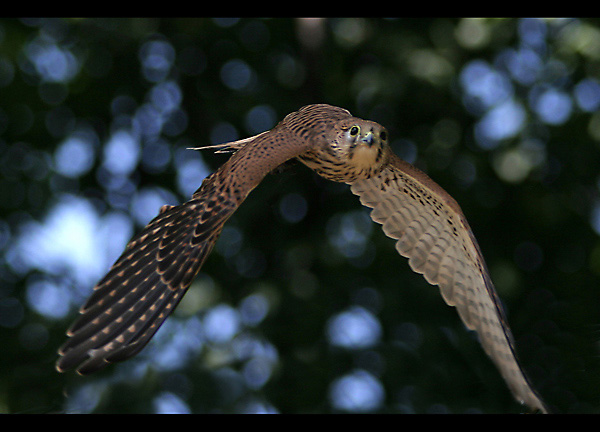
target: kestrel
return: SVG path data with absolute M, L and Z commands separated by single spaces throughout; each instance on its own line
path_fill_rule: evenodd
M 94 292 L 80 310 L 80 315 L 66 333 L 71 337 L 61 346 L 56 367 L 60 372 L 76 367 L 80 374 L 92 373 L 111 363 L 131 358 L 144 347 L 180 301 L 212 249 L 226 221 L 267 174 L 290 159 L 296 158 L 326 179 L 348 183 L 363 205 L 372 208 L 371 218 L 382 226 L 386 235 L 396 240 L 396 250 L 406 258 L 414 271 L 423 275 L 428 283 L 438 285 L 444 301 L 455 308 L 467 328 L 476 331 L 483 348 L 495 364 L 517 400 L 535 410 L 548 411 L 518 362 L 513 337 L 478 244 L 457 202 L 424 173 L 396 156 L 390 148 L 386 129 L 377 123 L 354 117 L 345 109 L 323 104 L 306 106 L 288 115 L 273 129 L 243 140 L 209 147 L 221 151 L 234 151 L 233 155 L 215 172 L 204 180 L 189 202 L 176 206 L 163 206 L 157 216 L 132 240 L 104 278 L 94 288 Z

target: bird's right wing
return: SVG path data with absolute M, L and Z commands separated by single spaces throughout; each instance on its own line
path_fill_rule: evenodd
M 219 170 L 205 179 L 190 201 L 178 206 L 164 206 L 159 214 L 132 240 L 104 278 L 96 285 L 92 294 L 80 311 L 80 315 L 67 332 L 69 339 L 61 346 L 56 367 L 60 372 L 76 367 L 80 374 L 92 373 L 110 363 L 124 360 L 138 353 L 148 342 L 180 301 L 212 249 L 225 223 L 252 190 L 269 171 L 306 150 L 308 144 L 277 128 L 272 131 L 244 140 L 235 153 Z
M 200 192 L 193 199 L 179 206 L 164 206 L 159 214 L 132 240 L 104 278 L 96 285 L 92 294 L 80 310 L 80 315 L 67 332 L 70 337 L 60 348 L 57 369 L 63 371 L 79 365 L 77 371 L 81 374 L 91 373 L 103 367 L 108 363 L 124 360 L 134 355 L 143 348 L 180 301 L 216 242 L 224 223 L 238 206 L 224 197 L 220 198 Z M 204 188 L 215 179 L 210 178 L 203 183 Z

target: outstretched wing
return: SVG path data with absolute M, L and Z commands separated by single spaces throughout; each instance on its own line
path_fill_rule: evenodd
M 390 164 L 380 174 L 369 179 L 355 181 L 351 185 L 352 192 L 359 196 L 362 204 L 373 209 L 370 216 L 374 221 L 381 224 L 386 235 L 397 240 L 396 249 L 402 255 L 408 258 L 410 267 L 416 272 L 421 273 L 430 284 L 438 285 L 445 302 L 456 308 L 462 320 L 468 328 L 476 331 L 486 353 L 492 358 L 517 400 L 543 412 L 547 409 L 531 385 L 517 360 L 514 342 L 499 299 L 496 293 L 477 242 L 458 204 L 440 187 L 422 172 L 392 154 Z
M 181 206 L 164 206 L 158 216 L 148 224 L 142 232 L 130 241 L 123 253 L 107 274 L 96 286 L 92 295 L 80 310 L 81 314 L 67 332 L 70 337 L 59 350 L 60 358 L 57 363 L 57 368 L 60 372 L 82 363 L 78 368 L 78 373 L 85 374 L 93 372 L 112 362 L 123 360 L 134 355 L 144 347 L 179 302 L 214 245 L 224 223 L 238 206 L 224 196 L 220 201 L 200 190 L 196 197 Z
M 107 274 L 96 286 L 92 295 L 81 309 L 79 317 L 67 332 L 70 337 L 59 350 L 59 357 L 56 366 L 60 372 L 78 366 L 77 371 L 82 374 L 92 373 L 111 362 L 122 361 L 138 353 L 148 342 L 179 302 L 212 249 L 225 223 L 253 188 L 273 169 L 307 149 L 310 144 L 302 140 L 282 126 L 243 141 L 236 152 L 220 169 L 205 180 L 189 202 L 178 206 L 164 206 L 158 216 L 148 224 L 140 234 L 130 241 L 124 252 Z

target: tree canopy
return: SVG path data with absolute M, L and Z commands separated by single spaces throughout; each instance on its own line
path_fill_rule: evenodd
M 559 413 L 599 413 L 598 329 L 600 304 L 600 23 L 599 19 L 473 18 L 384 19 L 347 17 L 322 19 L 262 18 L 41 18 L 0 20 L 0 346 L 0 412 L 189 413 L 516 413 L 528 410 L 515 402 L 496 368 L 436 289 L 412 271 L 346 185 L 325 181 L 301 164 L 287 164 L 264 180 L 227 224 L 215 248 L 177 310 L 138 356 L 87 377 L 55 371 L 56 352 L 78 310 L 130 238 L 155 216 L 162 205 L 183 203 L 228 156 L 186 149 L 239 139 L 270 129 L 287 114 L 309 103 L 330 103 L 386 126 L 396 154 L 422 169 L 458 201 L 477 237 L 515 337 L 520 360 L 545 401 Z

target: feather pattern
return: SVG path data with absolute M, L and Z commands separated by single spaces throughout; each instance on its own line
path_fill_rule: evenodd
M 124 360 L 138 353 L 149 341 L 164 321 L 173 311 L 187 290 L 214 246 L 224 224 L 250 192 L 268 172 L 306 149 L 306 143 L 291 136 L 286 140 L 287 146 L 272 147 L 277 143 L 260 134 L 250 140 L 245 140 L 244 145 L 216 172 L 205 179 L 190 201 L 178 206 L 164 206 L 157 217 L 129 242 L 125 250 L 106 275 L 95 287 L 91 296 L 80 310 L 80 315 L 67 332 L 69 339 L 60 347 L 56 370 L 63 371 L 76 367 L 79 374 L 90 374 L 112 362 Z M 257 154 L 270 156 L 259 169 L 256 163 Z
M 80 310 L 80 315 L 67 332 L 69 339 L 61 346 L 56 367 L 61 372 L 75 367 L 80 374 L 91 373 L 113 362 L 126 360 L 141 350 L 176 307 L 211 251 L 226 221 L 267 174 L 290 159 L 297 159 L 320 175 L 330 180 L 347 183 L 365 206 L 372 208 L 371 218 L 381 225 L 386 235 L 396 240 L 396 248 L 415 272 L 423 274 L 427 282 L 438 286 L 445 302 L 455 307 L 466 326 L 477 332 L 485 352 L 492 358 L 517 400 L 543 412 L 547 409 L 518 363 L 513 338 L 478 245 L 457 202 L 426 175 L 393 154 L 387 142 L 387 132 L 380 124 L 354 117 L 346 109 L 320 104 L 306 106 L 288 115 L 273 129 L 245 139 L 209 147 L 217 152 L 234 152 L 229 160 L 205 180 L 189 201 L 179 206 L 163 206 L 159 214 L 132 240 Z
M 407 258 L 412 270 L 423 275 L 428 283 L 438 285 L 444 301 L 451 306 L 455 306 L 461 319 L 468 328 L 477 332 L 483 348 L 495 363 L 517 399 L 546 413 L 547 408 L 536 393 L 518 362 L 513 338 L 500 301 L 492 284 L 483 256 L 468 224 L 458 205 L 448 194 L 421 171 L 392 155 L 389 165 L 378 175 L 351 183 L 351 191 L 360 197 L 362 204 L 373 209 L 370 218 L 381 225 L 385 234 L 395 240 L 398 253 Z

